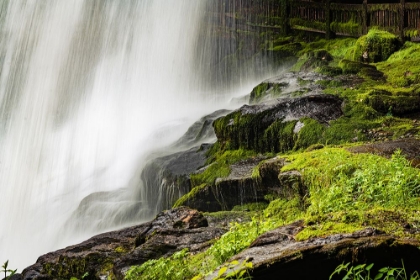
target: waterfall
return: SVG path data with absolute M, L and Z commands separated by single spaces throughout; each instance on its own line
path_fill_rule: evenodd
M 226 69 L 214 71 L 215 42 L 205 33 L 210 20 L 204 15 L 211 1 L 171 0 L 0 0 L 0 197 L 2 206 L 0 213 L 0 263 L 10 259 L 10 267 L 22 268 L 33 263 L 39 255 L 81 240 L 102 231 L 151 219 L 155 213 L 149 209 L 155 202 L 145 201 L 139 175 L 143 162 L 149 151 L 169 144 L 182 134 L 194 120 L 215 109 L 230 97 L 225 93 L 246 88 L 267 73 L 261 73 L 252 80 L 248 72 L 239 75 L 242 85 L 222 85 Z

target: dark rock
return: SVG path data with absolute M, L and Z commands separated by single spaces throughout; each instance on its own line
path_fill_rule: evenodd
M 265 157 L 253 157 L 231 165 L 231 174 L 226 178 L 221 178 L 217 179 L 214 185 L 198 187 L 188 194 L 188 198 L 181 204 L 183 205 L 197 209 L 201 211 L 214 212 L 218 211 L 231 210 L 234 206 L 258 202 L 267 202 L 266 195 L 279 198 L 291 199 L 297 196 L 304 197 L 308 192 L 301 179 L 301 173 L 294 171 L 280 173 L 280 169 L 285 165 L 285 159 L 277 157 L 265 160 Z M 255 168 L 258 168 L 258 175 L 251 174 Z
M 238 260 L 238 266 L 234 269 L 241 269 L 241 264 L 252 259 L 253 268 L 249 274 L 255 279 L 278 279 L 280 274 L 282 279 L 327 279 L 339 264 L 349 262 L 353 264 L 374 263 L 376 269 L 386 266 L 400 267 L 402 258 L 407 272 L 412 272 L 419 267 L 417 261 L 420 256 L 419 241 L 415 240 L 400 239 L 383 233 L 373 228 L 369 228 L 349 234 L 337 234 L 325 237 L 315 238 L 304 241 L 296 241 L 294 236 L 303 229 L 303 223 L 299 221 L 290 225 L 281 227 L 266 233 L 257 238 L 250 247 L 228 261 Z M 205 279 L 214 279 L 217 272 Z
M 209 241 L 221 236 L 226 231 L 219 228 L 208 228 L 206 219 L 198 211 L 183 207 L 175 209 L 160 213 L 153 221 L 144 224 L 102 234 L 93 237 L 79 244 L 41 256 L 35 264 L 25 269 L 22 274 L 24 279 L 59 279 L 75 277 L 80 278 L 87 273 L 89 274 L 83 279 L 97 279 L 110 276 L 122 279 L 126 270 L 132 265 L 139 265 L 150 259 L 158 258 L 169 255 L 184 248 L 188 248 L 193 252 L 199 252 L 210 246 Z
M 156 212 L 171 208 L 176 201 L 191 190 L 191 187 L 189 175 L 204 166 L 206 161 L 206 154 L 211 144 L 205 144 L 204 141 L 215 142 L 216 138 L 212 124 L 215 119 L 230 112 L 226 110 L 220 110 L 202 118 L 193 124 L 183 136 L 168 149 L 157 153 L 164 154 L 149 161 L 142 171 L 141 177 L 144 187 L 147 191 L 146 198 L 147 201 L 153 201 Z

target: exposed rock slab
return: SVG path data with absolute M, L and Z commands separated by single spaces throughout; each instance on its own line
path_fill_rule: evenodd
M 420 139 L 411 138 L 409 139 L 401 139 L 392 141 L 372 143 L 350 148 L 348 150 L 355 153 L 370 153 L 382 156 L 389 158 L 399 149 L 405 157 L 410 161 L 413 167 L 420 167 Z
M 273 195 L 280 198 L 291 199 L 297 195 L 302 197 L 307 193 L 307 189 L 305 188 L 301 179 L 301 175 L 298 171 L 280 172 L 281 169 L 286 163 L 284 158 L 277 157 L 269 159 L 262 157 L 253 157 L 231 165 L 231 172 L 228 177 L 217 179 L 214 185 L 198 187 L 189 194 L 189 199 L 185 201 L 183 205 L 206 212 L 214 212 L 218 211 L 231 210 L 234 206 L 257 202 L 267 202 L 266 195 Z M 252 176 L 253 171 L 257 168 L 259 175 Z
M 79 244 L 41 256 L 35 264 L 25 269 L 22 274 L 22 279 L 69 279 L 73 277 L 81 278 L 84 274 L 88 273 L 87 279 L 95 279 L 106 278 L 111 275 L 115 276 L 119 279 L 123 278 L 124 273 L 131 265 L 139 265 L 150 259 L 154 259 L 171 254 L 187 247 L 193 252 L 198 252 L 208 248 L 210 240 L 220 237 L 225 231 L 224 229 L 207 227 L 208 223 L 202 214 L 197 211 L 184 207 L 163 212 L 157 216 L 155 220 L 141 225 L 97 235 Z
M 418 268 L 417 260 L 420 258 L 419 241 L 415 240 L 399 239 L 393 236 L 387 235 L 373 228 L 369 228 L 349 234 L 337 234 L 320 238 L 316 238 L 298 242 L 293 237 L 304 228 L 301 221 L 296 223 L 278 228 L 264 234 L 251 244 L 250 248 L 235 256 L 229 261 L 238 260 L 239 264 L 235 269 L 240 269 L 243 262 L 251 261 L 254 269 L 249 273 L 256 279 L 279 279 L 280 274 L 282 279 L 329 279 L 330 275 L 339 264 L 349 262 L 354 264 L 369 263 L 374 263 L 376 269 L 386 266 L 400 267 L 402 258 L 408 272 Z M 206 279 L 212 279 L 216 278 L 216 273 Z

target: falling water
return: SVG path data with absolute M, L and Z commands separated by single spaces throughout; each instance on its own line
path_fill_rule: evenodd
M 210 94 L 222 75 L 213 75 L 207 71 L 214 66 L 211 50 L 214 46 L 202 33 L 206 27 L 205 12 L 208 1 L 174 0 L 70 0 L 0 0 L 0 197 L 1 201 L 0 222 L 0 261 L 10 260 L 10 265 L 21 269 L 33 263 L 39 255 L 80 240 L 98 232 L 149 219 L 156 213 L 149 208 L 154 202 L 142 200 L 142 188 L 139 174 L 144 158 L 150 150 L 166 145 L 178 137 L 198 117 L 217 108 L 217 104 L 228 98 L 222 94 Z M 78 207 L 86 210 L 79 216 L 75 211 Z

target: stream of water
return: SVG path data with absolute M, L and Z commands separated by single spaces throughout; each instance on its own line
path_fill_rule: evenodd
M 259 76 L 244 74 L 240 84 L 218 85 L 218 76 L 208 72 L 214 63 L 214 42 L 206 37 L 208 1 L 173 0 L 0 0 L 0 149 L 0 263 L 10 259 L 9 267 L 22 269 L 35 262 L 39 255 L 82 240 L 96 233 L 151 219 L 156 213 L 149 207 L 156 202 L 142 200 L 143 191 L 139 176 L 144 159 L 151 150 L 169 144 L 182 134 L 193 121 L 221 106 L 232 96 L 248 92 L 260 77 L 267 76 L 264 72 Z M 83 199 L 81 207 L 89 207 L 84 215 L 72 215 Z M 95 193 L 95 199 L 88 199 Z

